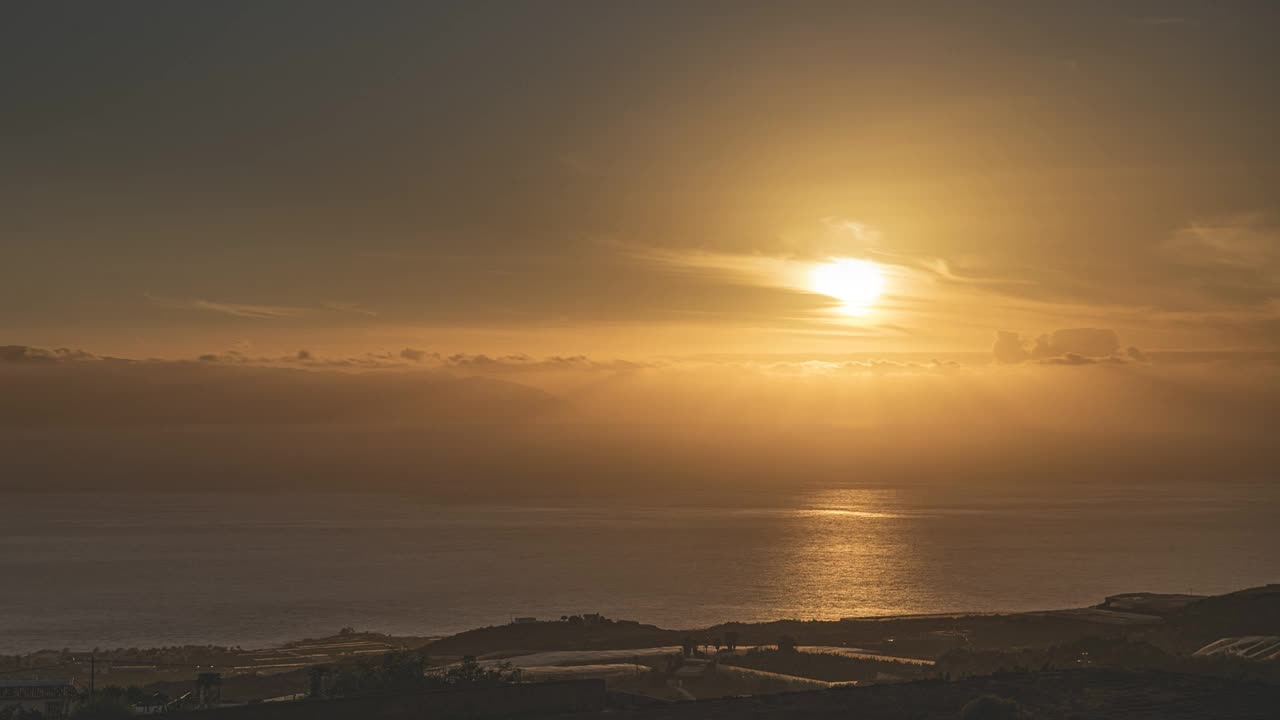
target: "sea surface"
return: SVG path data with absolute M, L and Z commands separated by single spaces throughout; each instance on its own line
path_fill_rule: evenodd
M 670 627 L 696 627 L 723 621 L 1060 608 L 1095 604 L 1108 594 L 1131 591 L 1219 593 L 1280 580 L 1280 499 L 1263 486 L 1218 484 L 1174 489 L 1108 485 L 1045 492 L 908 489 L 819 489 L 731 498 L 699 497 L 681 501 L 624 500 L 446 505 L 415 497 L 369 494 L 0 494 L 0 652 L 203 644 L 258 646 L 334 632 L 345 626 L 406 635 L 437 635 L 509 621 L 514 615 L 550 618 L 588 611 Z

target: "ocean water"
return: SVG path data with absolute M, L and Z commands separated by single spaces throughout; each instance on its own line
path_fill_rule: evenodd
M 2 494 L 0 504 L 0 652 L 213 643 L 248 647 L 334 632 L 344 626 L 401 634 L 432 635 L 506 622 L 513 616 L 555 617 L 589 611 L 671 627 L 694 627 L 718 622 L 979 610 L 1025 610 L 1092 605 L 1108 594 L 1136 590 L 1217 593 L 1280 580 L 1280 505 L 1276 493 L 1257 485 L 1122 487 L 1115 484 L 1044 492 L 844 488 L 682 501 L 540 501 L 536 504 L 444 505 L 414 497 L 368 494 Z

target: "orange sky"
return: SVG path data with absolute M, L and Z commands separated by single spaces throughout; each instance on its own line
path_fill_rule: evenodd
M 988 351 L 999 330 L 1033 337 L 1062 328 L 1104 328 L 1143 349 L 1275 349 L 1280 346 L 1280 164 L 1273 132 L 1280 124 L 1275 6 L 1200 3 L 984 4 L 735 5 L 548 3 L 511 6 L 392 4 L 368 7 L 322 1 L 302 10 L 248 3 L 59 9 L 38 5 L 12 12 L 0 32 L 4 47 L 0 238 L 0 337 L 9 343 L 139 357 L 189 358 L 208 353 L 354 355 L 402 350 L 634 358 L 662 356 Z M 884 291 L 857 316 L 833 312 L 842 302 L 796 279 L 835 257 L 875 262 L 884 278 Z

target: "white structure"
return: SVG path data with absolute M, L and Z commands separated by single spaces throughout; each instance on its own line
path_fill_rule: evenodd
M 1194 653 L 1195 656 L 1208 657 L 1212 656 L 1231 655 L 1258 661 L 1280 661 L 1280 636 L 1246 636 L 1224 638 L 1205 646 Z

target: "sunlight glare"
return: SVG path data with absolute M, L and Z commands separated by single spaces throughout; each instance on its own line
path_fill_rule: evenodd
M 842 314 L 854 316 L 862 315 L 869 311 L 884 290 L 885 280 L 882 270 L 876 263 L 865 260 L 845 258 L 814 266 L 810 274 L 810 287 L 814 292 L 838 299 L 843 303 L 838 309 Z

